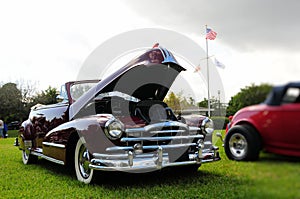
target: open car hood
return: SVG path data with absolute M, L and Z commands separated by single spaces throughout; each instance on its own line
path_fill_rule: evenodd
M 97 95 L 100 93 L 104 93 L 114 91 L 118 91 L 142 100 L 150 99 L 157 100 L 163 100 L 167 94 L 173 82 L 181 71 L 185 70 L 177 61 L 171 52 L 161 47 L 157 47 L 149 50 L 131 61 L 126 65 L 99 82 L 96 86 L 91 89 L 70 106 L 69 117 L 70 119 L 74 118 L 77 113 Z

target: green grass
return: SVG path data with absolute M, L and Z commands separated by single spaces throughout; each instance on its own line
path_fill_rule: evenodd
M 17 148 L 13 146 L 14 138 L 0 139 L 0 198 L 300 198 L 300 159 L 290 158 L 262 153 L 259 161 L 255 162 L 239 162 L 227 160 L 222 147 L 220 147 L 222 160 L 214 163 L 203 164 L 195 174 L 173 169 L 166 170 L 159 172 L 133 175 L 126 173 L 99 173 L 98 179 L 94 184 L 88 185 L 83 184 L 77 181 L 73 173 L 62 166 L 40 159 L 37 164 L 31 165 L 23 165 L 21 158 L 21 153 Z M 221 145 L 219 140 L 216 145 Z
M 18 131 L 20 130 L 8 130 L 8 132 L 7 133 L 9 138 L 14 138 L 18 136 Z

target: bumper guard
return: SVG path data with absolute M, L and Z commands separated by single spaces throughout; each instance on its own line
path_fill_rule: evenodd
M 162 168 L 174 166 L 179 166 L 197 164 L 201 165 L 203 163 L 217 161 L 221 159 L 218 151 L 219 147 L 212 146 L 208 149 L 203 149 L 199 148 L 197 152 L 189 154 L 189 160 L 185 161 L 177 162 L 169 162 L 169 154 L 163 150 L 167 148 L 173 148 L 167 145 L 168 146 L 156 146 L 156 151 L 149 153 L 143 153 L 132 151 L 126 151 L 125 153 L 109 154 L 103 154 L 95 153 L 93 154 L 94 158 L 89 166 L 92 169 L 106 171 L 132 171 L 155 170 L 162 169 Z

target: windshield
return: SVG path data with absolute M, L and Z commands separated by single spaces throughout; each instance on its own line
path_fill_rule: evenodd
M 76 83 L 71 86 L 70 91 L 71 98 L 74 100 L 76 100 L 80 97 L 90 89 L 98 83 L 96 82 L 79 82 L 81 83 Z

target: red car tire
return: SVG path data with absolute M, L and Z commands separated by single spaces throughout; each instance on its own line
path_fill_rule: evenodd
M 255 129 L 248 125 L 239 125 L 232 127 L 228 132 L 225 138 L 224 144 L 225 152 L 228 158 L 232 160 L 241 161 L 253 161 L 258 159 L 260 150 L 261 148 L 261 140 L 258 134 L 255 130 Z

